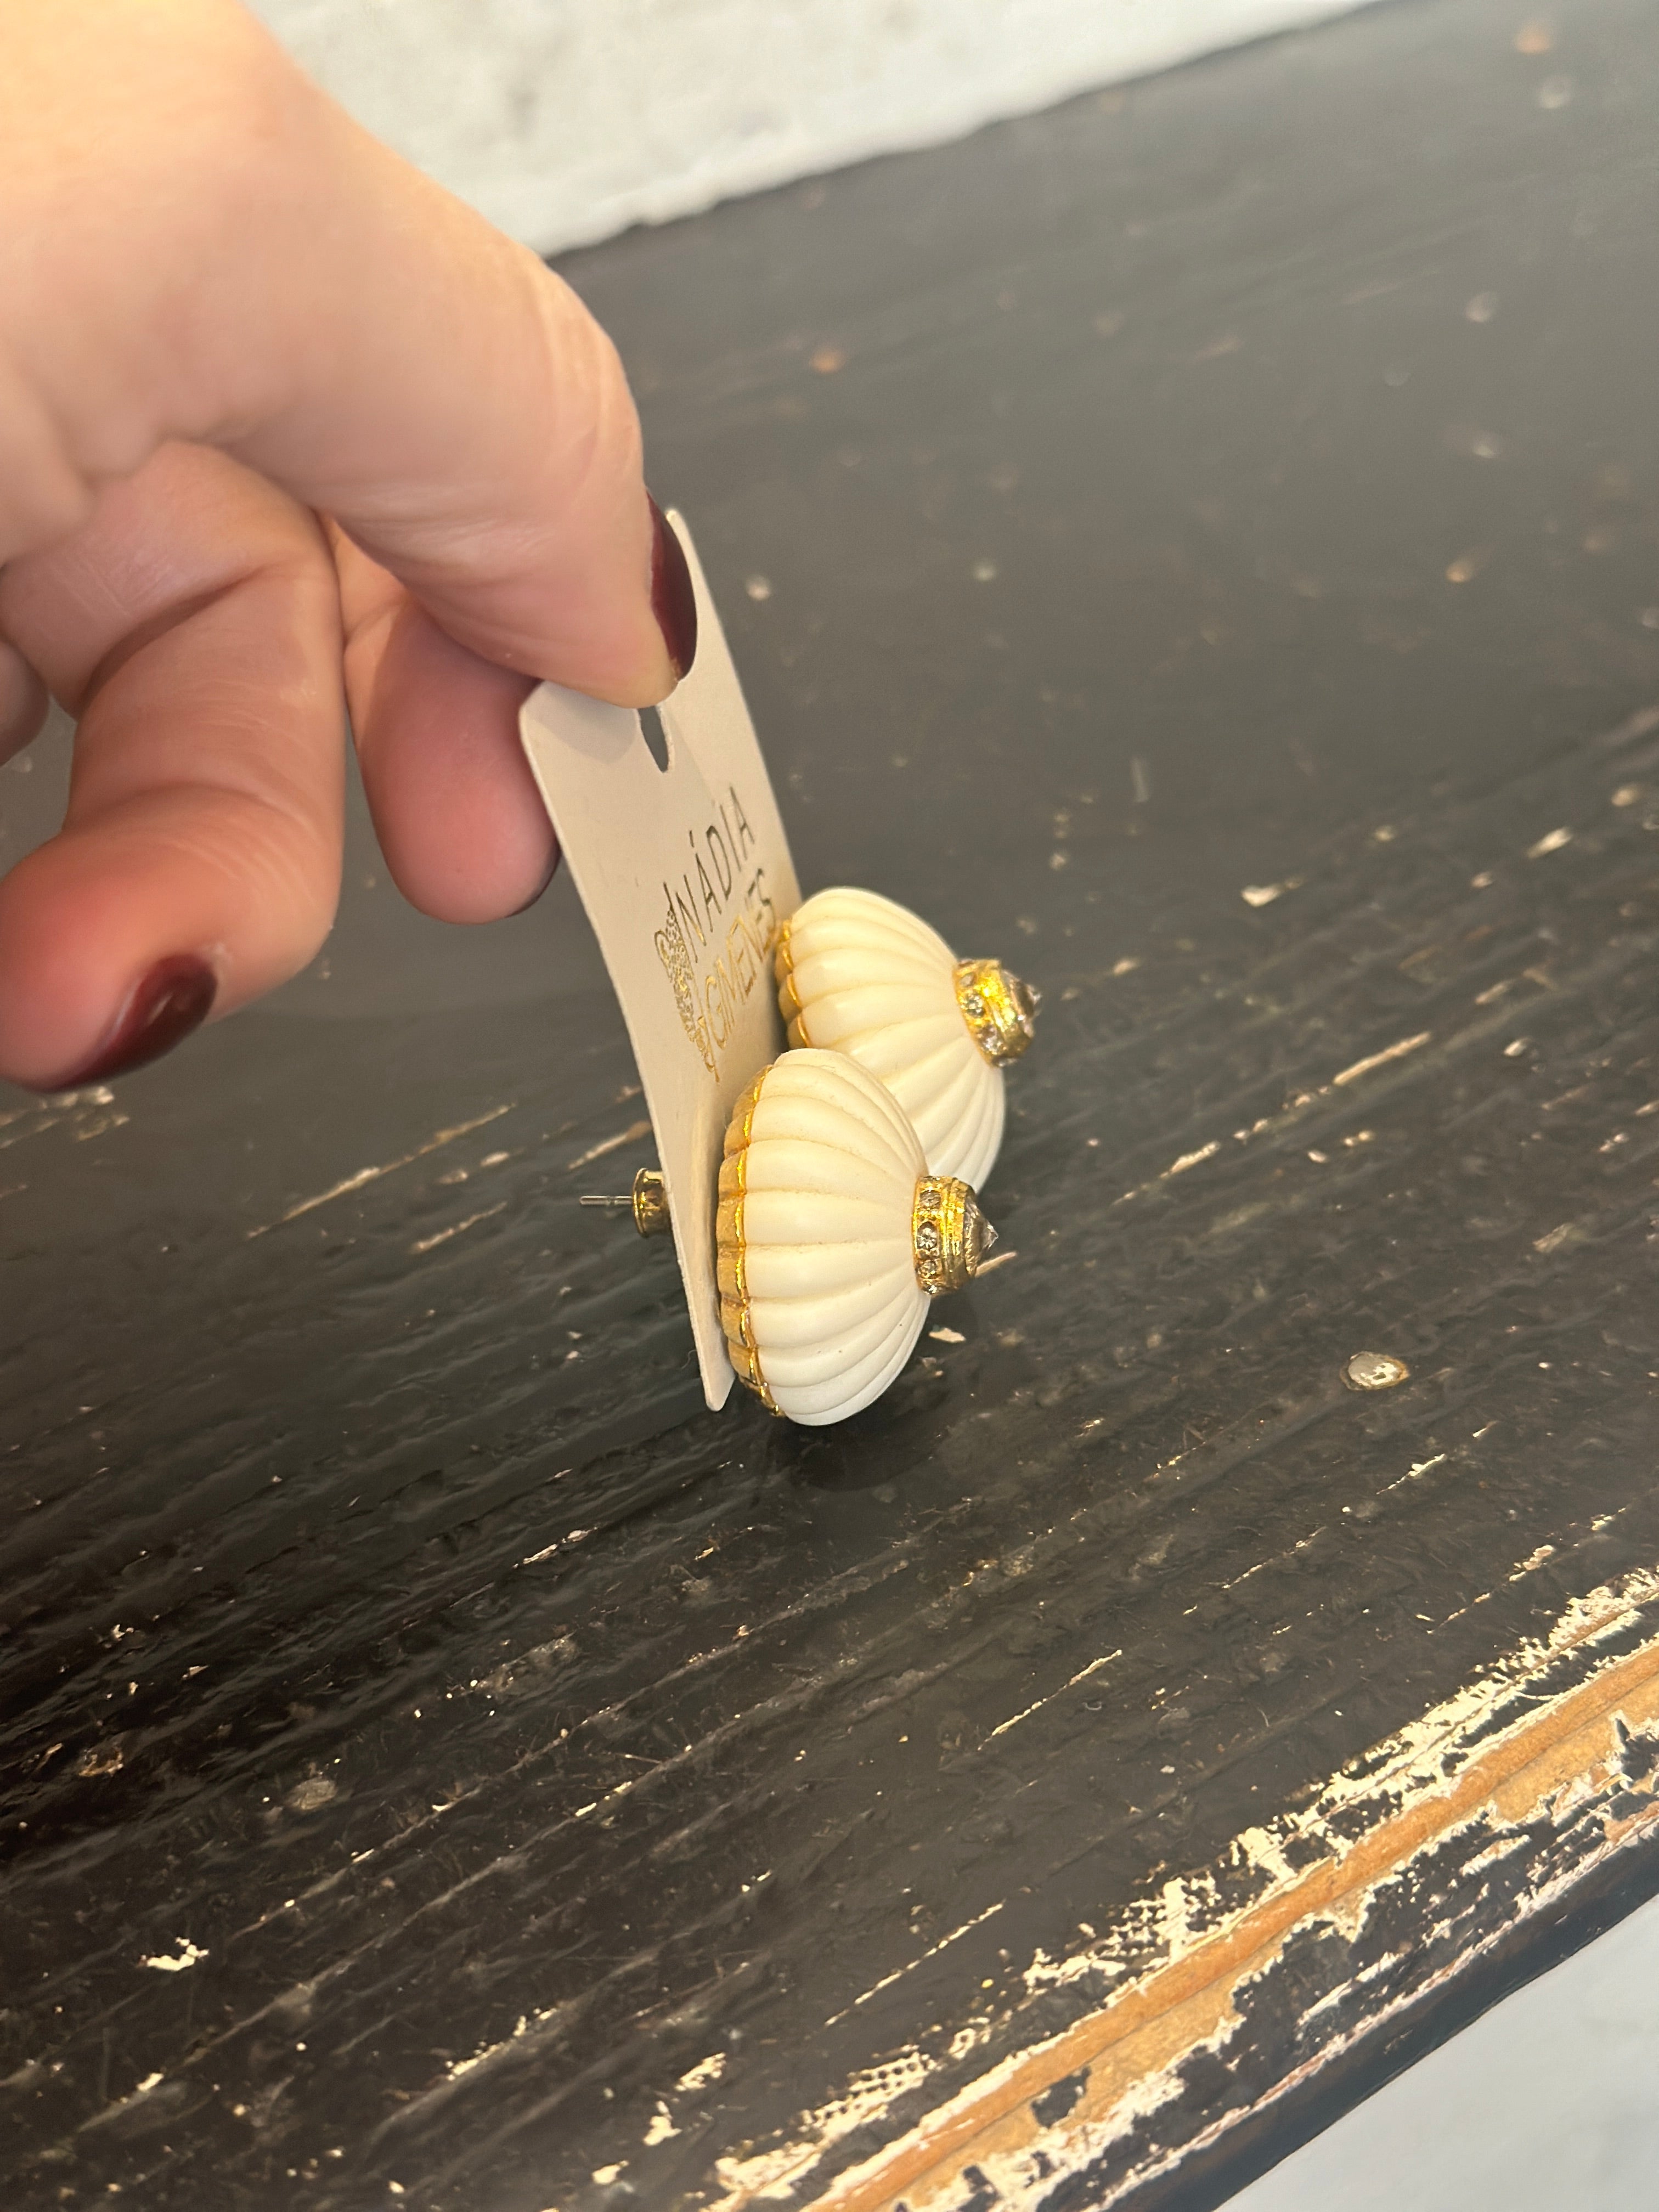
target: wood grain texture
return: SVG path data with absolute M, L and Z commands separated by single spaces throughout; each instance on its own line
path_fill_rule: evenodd
M 656 489 L 693 519 L 808 882 L 861 881 L 923 911 L 963 953 L 1004 954 L 1048 994 L 986 1201 L 1005 1243 L 881 1405 L 831 1432 L 702 1411 L 672 1261 L 573 1200 L 650 1157 L 625 1040 L 568 898 L 471 936 L 408 917 L 357 826 L 337 937 L 288 994 L 108 1091 L 0 1106 L 4 1549 L 0 1559 L 0 2167 L 12 2203 L 489 2212 L 892 2203 L 929 2210 L 1213 2203 L 1238 2146 L 1477 1980 L 1505 1945 L 1524 1963 L 1567 1899 L 1651 1885 L 1659 1138 L 1659 259 L 1650 128 L 1659 68 L 1637 0 L 1584 0 L 1551 56 L 1522 58 L 1496 0 L 1403 6 L 585 256 L 569 271 L 617 335 L 642 394 Z M 1342 1381 L 1358 1351 L 1397 1357 L 1410 1380 L 1370 1395 Z
M 822 2193 L 825 2212 L 998 2203 L 1111 2204 L 1304 2081 L 1329 2060 L 1424 1996 L 1611 1854 L 1644 1839 L 1659 1814 L 1659 1575 L 1644 1575 L 1572 1608 L 1542 1645 L 1525 1649 L 1406 1733 L 1352 1764 L 1307 1810 L 1242 1832 L 1218 1865 L 1166 1882 L 1155 1914 L 1132 1913 L 1063 1963 L 1036 1959 L 1026 1978 L 1034 1994 L 1055 1981 L 1091 1982 L 1110 1991 L 1098 2010 L 1054 2039 L 1035 2042 Z M 811 2143 L 728 2168 L 732 2209 L 764 2199 L 787 2167 L 808 2171 Z

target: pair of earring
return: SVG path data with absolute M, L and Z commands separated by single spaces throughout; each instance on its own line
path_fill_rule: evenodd
M 774 958 L 780 1003 L 793 1049 L 762 1070 L 734 1107 L 725 1137 L 716 1230 L 718 1279 L 727 1348 L 738 1376 L 771 1410 L 805 1425 L 828 1425 L 866 1407 L 888 1388 L 914 1350 L 932 1299 L 970 1280 L 995 1238 L 975 1196 L 1000 1149 L 1006 1116 L 1003 1066 L 1025 1051 L 1033 1036 L 1038 995 L 995 961 L 958 961 L 936 932 L 897 903 L 862 890 L 836 887 L 810 898 L 782 927 Z M 641 1170 L 629 1200 L 583 1202 L 630 1205 L 641 1235 L 661 1234 L 669 1225 L 660 1175 Z

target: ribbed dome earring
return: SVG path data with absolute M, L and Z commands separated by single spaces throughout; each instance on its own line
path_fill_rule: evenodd
M 809 898 L 782 927 L 775 957 L 779 1000 L 792 1046 L 827 1049 L 849 1057 L 886 1087 L 916 1129 L 930 1173 L 979 1185 L 988 1175 L 1000 1146 L 1006 1112 L 1002 1066 L 1024 1052 L 1032 1040 L 1039 994 L 994 960 L 958 960 L 936 931 L 897 903 L 868 890 L 837 886 Z
M 828 1425 L 865 1408 L 888 1388 L 914 1349 L 933 1298 L 966 1284 L 996 1238 L 967 1182 L 930 1171 L 919 1139 L 892 1095 L 855 1060 L 836 1052 L 805 1048 L 788 1053 L 763 1070 L 735 1105 L 725 1138 L 716 1234 L 721 1322 L 738 1376 L 774 1411 L 803 1425 Z
M 726 1345 L 737 1376 L 774 1412 L 803 1425 L 829 1425 L 864 1409 L 888 1389 L 912 1352 L 933 1298 L 965 1285 L 998 1240 L 966 1181 L 930 1172 L 919 1139 L 890 1092 L 848 1054 L 802 1048 L 768 1065 L 736 1103 L 725 1134 L 715 1230 L 717 1285 Z M 581 1197 L 582 1206 L 629 1211 L 641 1237 L 664 1236 L 671 1227 L 661 1172 L 641 1168 L 627 1195 Z

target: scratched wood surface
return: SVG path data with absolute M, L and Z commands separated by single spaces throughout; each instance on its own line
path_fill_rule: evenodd
M 839 1431 L 794 1432 L 747 1403 L 705 1414 L 669 1261 L 572 1201 L 650 1158 L 622 1030 L 568 892 L 499 930 L 445 933 L 403 913 L 356 826 L 339 930 L 320 963 L 277 1000 L 110 1091 L 0 1107 L 4 1279 L 0 2157 L 8 2203 L 580 2212 L 812 2204 L 928 2212 L 1211 2204 L 1398 2042 L 1595 1893 L 1612 1911 L 1659 1879 L 1659 1498 L 1655 1488 L 1659 1122 L 1659 240 L 1651 135 L 1659 58 L 1640 0 L 1582 0 L 1547 53 L 1518 54 L 1510 4 L 1409 4 L 580 257 L 569 273 L 617 332 L 641 388 L 658 492 L 688 509 L 722 601 L 807 881 L 861 880 L 920 906 L 965 951 L 1005 953 L 1048 994 L 988 1203 L 1011 1256 L 951 1306 L 888 1401 Z M 1 779 L 12 854 L 50 818 L 62 745 Z M 1409 1381 L 1367 1396 L 1341 1380 L 1359 1350 L 1404 1361 Z

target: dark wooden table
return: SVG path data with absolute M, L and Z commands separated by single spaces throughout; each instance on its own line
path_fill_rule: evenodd
M 1209 2204 L 1458 2018 L 1659 1883 L 1659 1533 L 1655 1252 L 1659 1221 L 1659 46 L 1647 0 L 1579 0 L 1547 54 L 1517 53 L 1515 0 L 1402 4 L 578 257 L 569 273 L 617 335 L 642 395 L 657 491 L 689 511 L 724 605 L 807 882 L 869 883 L 1032 975 L 1048 995 L 988 1201 L 1012 1258 L 956 1303 L 887 1401 L 828 1433 L 702 1409 L 672 1262 L 573 1197 L 650 1157 L 622 1029 L 568 891 L 498 929 L 446 933 L 401 908 L 358 822 L 336 939 L 290 989 L 112 1091 L 3 1104 L 3 2149 L 7 2204 L 517 2212 L 810 2204 L 927 2212 Z M 3 778 L 12 854 L 49 818 L 62 747 Z M 1362 1351 L 1410 1369 L 1384 1392 L 1345 1385 Z

